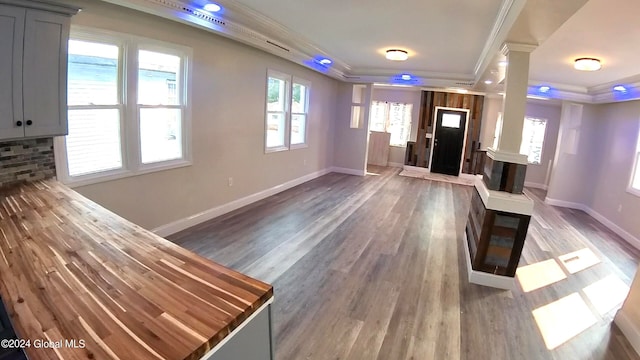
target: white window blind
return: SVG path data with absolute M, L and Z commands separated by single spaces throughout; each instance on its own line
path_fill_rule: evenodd
M 371 107 L 371 119 L 370 130 L 373 131 L 387 132 L 391 134 L 390 141 L 390 146 L 405 146 L 410 137 L 412 117 L 412 104 L 397 103 L 393 103 L 378 101 L 373 101 Z
M 547 120 L 529 117 L 526 117 L 524 121 L 521 148 L 519 153 L 527 155 L 529 164 L 541 164 L 541 161 Z

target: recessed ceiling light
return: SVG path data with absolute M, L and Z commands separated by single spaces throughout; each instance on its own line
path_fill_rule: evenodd
M 621 85 L 616 85 L 618 86 L 614 86 L 613 89 L 615 91 L 624 93 L 627 92 L 627 88 Z
M 498 64 L 499 66 L 504 67 L 508 65 L 508 62 L 506 61 L 500 61 Z
M 412 79 L 411 75 L 407 74 L 402 74 L 401 76 L 402 80 L 403 80 L 407 81 Z
M 318 60 L 319 63 L 323 65 L 328 65 L 332 64 L 332 60 L 331 60 L 327 58 L 322 58 Z
M 492 84 L 494 82 L 491 80 L 485 80 L 484 83 L 488 85 Z
M 539 89 L 540 92 L 545 93 L 549 91 L 550 89 L 550 87 L 548 86 L 540 86 Z
M 390 49 L 386 51 L 386 57 L 388 60 L 397 61 L 404 61 L 408 59 L 408 52 L 404 50 L 396 49 Z
M 217 4 L 213 3 L 209 3 L 204 6 L 203 9 L 210 12 L 218 12 L 221 10 L 221 6 Z
M 600 69 L 601 69 L 601 64 L 599 59 L 593 58 L 577 58 L 574 63 L 574 67 L 576 70 L 587 71 L 596 71 Z

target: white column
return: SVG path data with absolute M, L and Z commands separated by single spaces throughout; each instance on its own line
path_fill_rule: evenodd
M 506 71 L 505 88 L 505 94 L 503 104 L 503 120 L 500 135 L 496 149 L 491 149 L 493 153 L 500 153 L 506 156 L 512 162 L 521 163 L 526 164 L 526 157 L 522 163 L 522 156 L 518 156 L 522 139 L 522 133 L 525 114 L 528 85 L 530 53 L 536 48 L 532 45 L 505 43 L 502 48 L 502 52 L 507 58 L 508 63 Z

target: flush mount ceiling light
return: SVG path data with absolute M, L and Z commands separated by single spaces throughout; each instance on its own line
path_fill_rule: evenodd
M 593 58 L 577 58 L 574 63 L 574 67 L 576 70 L 585 71 L 596 71 L 600 69 L 601 69 L 601 64 L 599 59 Z
M 205 11 L 214 12 L 218 12 L 221 10 L 221 6 L 217 4 L 213 3 L 208 3 L 210 4 L 206 4 L 203 8 Z
M 488 85 L 490 85 L 494 82 L 491 80 L 485 80 L 484 83 Z
M 404 50 L 396 49 L 390 49 L 386 51 L 386 57 L 388 60 L 395 61 L 404 61 L 408 59 L 408 52 Z

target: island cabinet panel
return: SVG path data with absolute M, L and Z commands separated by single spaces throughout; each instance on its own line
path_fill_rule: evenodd
M 525 215 L 487 209 L 477 189 L 474 190 L 466 228 L 468 246 L 473 270 L 504 276 L 514 277 L 525 240 L 530 219 L 530 215 Z
M 16 334 L 22 339 L 57 342 L 76 341 L 76 347 L 66 346 L 56 349 L 32 346 L 24 349 L 29 360 L 50 359 L 199 359 L 214 350 L 226 351 L 218 344 L 227 343 L 231 352 L 235 346 L 248 347 L 246 337 L 259 344 L 264 357 L 240 357 L 248 360 L 271 359 L 271 342 L 269 305 L 273 300 L 273 286 L 251 278 L 193 253 L 121 218 L 56 181 L 45 180 L 0 189 L 0 294 Z M 238 335 L 239 341 L 229 341 Z M 210 359 L 219 359 L 215 354 Z

